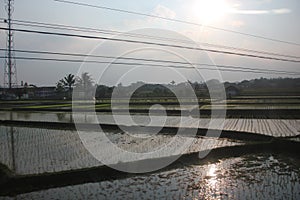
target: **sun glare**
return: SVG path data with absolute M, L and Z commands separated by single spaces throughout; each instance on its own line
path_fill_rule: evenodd
M 225 0 L 196 0 L 194 4 L 192 10 L 193 8 L 193 15 L 199 20 L 204 23 L 208 23 L 213 22 L 219 20 L 228 12 L 230 8 L 228 4 L 227 4 Z

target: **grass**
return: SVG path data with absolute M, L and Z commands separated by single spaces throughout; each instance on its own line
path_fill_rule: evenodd
M 227 109 L 260 109 L 264 108 L 275 109 L 300 109 L 300 96 L 238 96 L 238 97 L 231 99 L 220 101 L 212 100 L 215 108 L 226 106 Z M 69 100 L 21 100 L 19 101 L 0 101 L 2 111 L 3 110 L 12 109 L 16 108 L 27 109 L 61 109 L 62 111 L 65 109 L 72 109 L 72 102 Z M 154 98 L 148 99 L 142 98 L 144 99 L 131 99 L 130 109 L 148 109 L 152 106 L 151 103 L 156 104 L 165 103 L 161 106 L 168 110 L 180 109 L 180 104 L 179 106 L 171 103 L 178 102 L 175 98 L 166 99 L 168 98 Z M 89 109 L 93 108 L 97 109 L 106 108 L 108 109 L 111 108 L 111 101 L 108 99 L 96 100 L 96 106 L 94 101 L 74 101 L 75 105 L 75 108 L 85 109 Z M 211 109 L 211 99 L 199 99 L 199 103 L 202 109 Z M 125 100 L 123 99 L 116 99 L 118 100 L 113 100 L 114 108 L 124 109 L 127 108 L 123 104 Z M 187 99 L 183 99 L 184 102 L 192 102 L 191 99 L 185 98 Z M 189 105 L 187 104 L 181 107 L 183 109 L 188 109 Z
M 262 109 L 300 109 L 300 104 L 291 105 L 289 104 L 284 105 L 284 104 L 277 105 L 259 104 L 244 104 L 242 105 L 236 104 L 232 105 L 213 105 L 215 106 L 209 105 L 205 105 L 200 108 L 203 109 L 211 109 L 212 107 L 217 108 L 223 108 L 223 107 L 227 109 Z
M 55 104 L 51 105 L 42 105 L 28 106 L 24 106 L 19 108 L 33 109 L 37 109 L 52 108 L 57 108 L 66 107 L 71 109 L 72 108 L 72 104 Z M 100 104 L 96 105 L 87 105 L 73 106 L 76 108 L 94 108 L 92 107 L 99 108 L 108 107 L 111 105 L 109 104 Z
M 71 104 L 67 103 L 69 104 L 60 104 L 46 105 L 42 105 L 28 106 L 20 107 L 22 108 L 26 108 L 31 109 L 29 108 L 34 109 L 47 108 L 51 108 L 66 107 L 73 105 Z
M 79 106 L 73 106 L 76 108 L 96 108 L 94 109 L 106 107 L 110 108 L 110 105 L 112 104 L 99 104 L 97 105 L 87 105 L 89 106 L 85 105 Z

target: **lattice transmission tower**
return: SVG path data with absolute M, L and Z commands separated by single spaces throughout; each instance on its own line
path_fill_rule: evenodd
M 10 89 L 17 86 L 17 74 L 15 57 L 14 52 L 14 38 L 12 28 L 12 22 L 11 24 L 12 18 L 12 14 L 14 10 L 13 4 L 14 2 L 14 0 L 6 0 L 6 4 L 5 6 L 8 16 L 7 20 L 4 21 L 8 24 L 7 39 L 7 47 L 5 64 L 4 77 L 4 85 L 8 88 Z

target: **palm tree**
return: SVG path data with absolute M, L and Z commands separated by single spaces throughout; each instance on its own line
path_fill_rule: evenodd
M 75 84 L 76 78 L 75 80 L 75 75 L 71 74 L 69 74 L 62 79 L 59 81 L 64 85 L 68 87 L 69 97 L 71 97 L 72 89 L 72 88 Z
M 75 84 L 76 78 L 75 80 L 75 75 L 71 74 L 69 74 L 61 80 L 65 86 L 68 86 L 70 92 L 72 90 L 72 86 Z

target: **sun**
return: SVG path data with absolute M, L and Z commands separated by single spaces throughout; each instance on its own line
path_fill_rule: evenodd
M 222 19 L 225 15 L 230 9 L 230 8 L 226 1 L 224 0 L 196 0 L 192 8 L 194 17 L 196 17 L 198 21 L 199 20 L 204 23 L 209 23 Z

